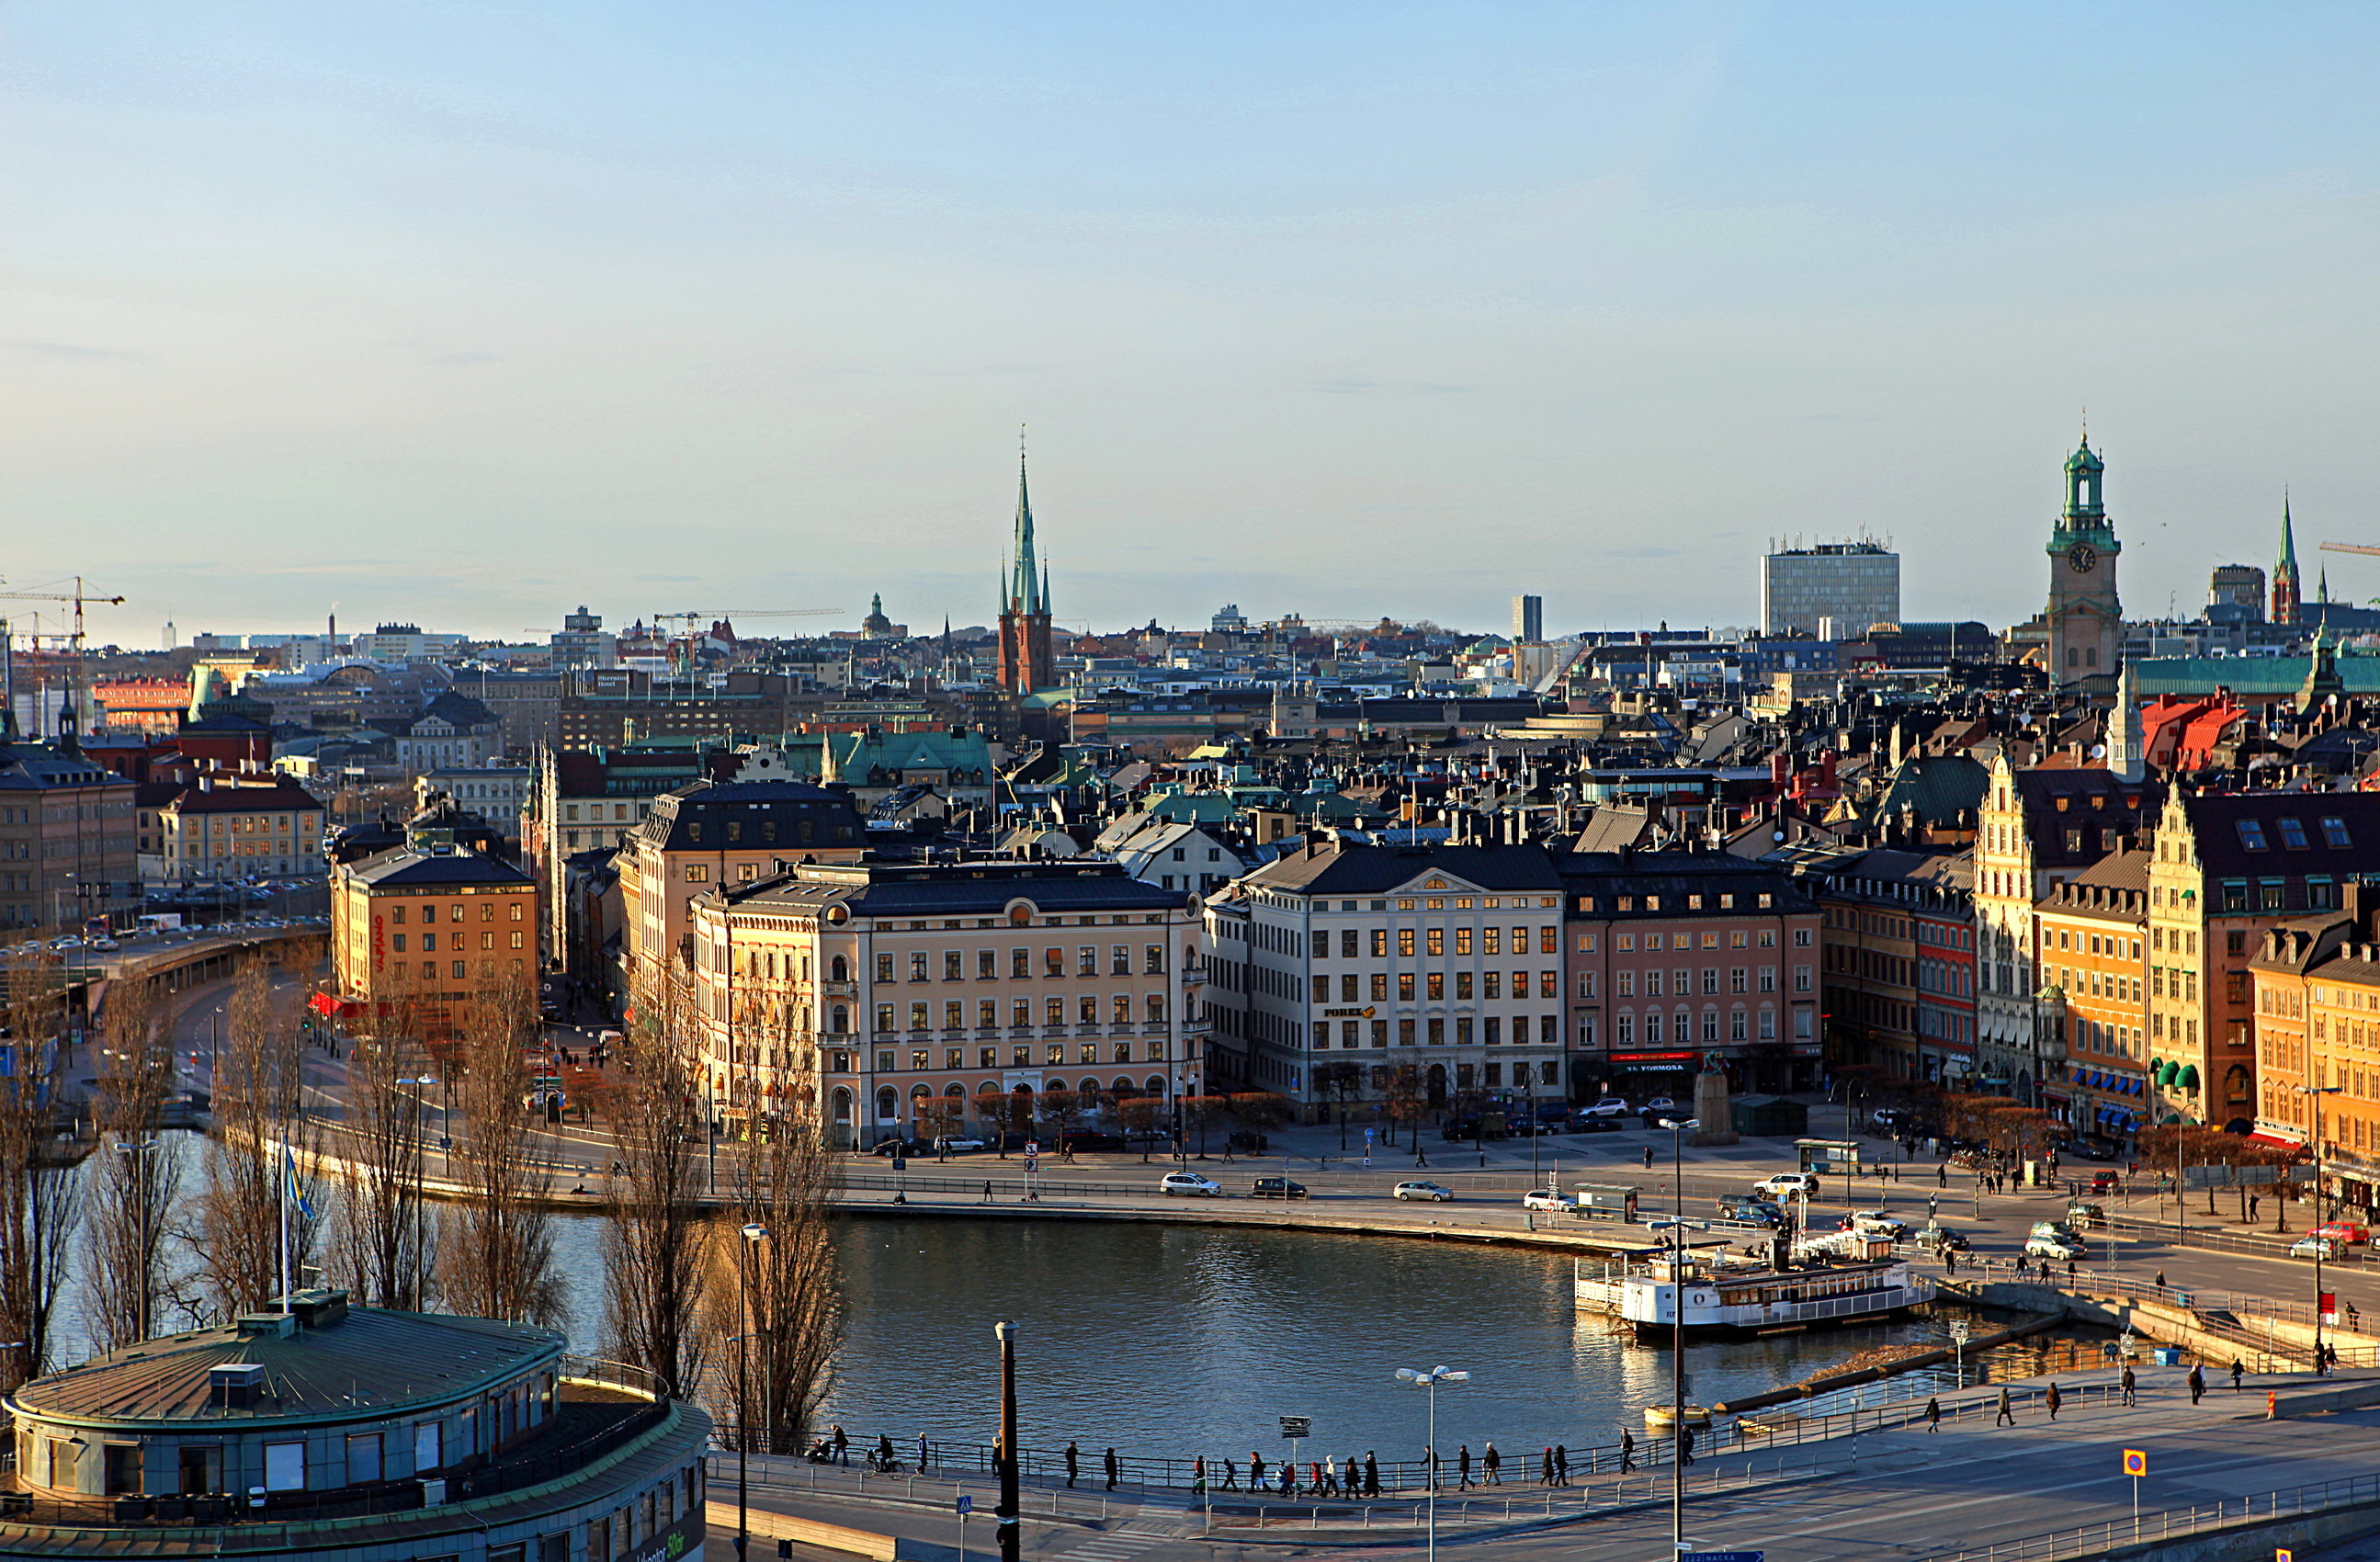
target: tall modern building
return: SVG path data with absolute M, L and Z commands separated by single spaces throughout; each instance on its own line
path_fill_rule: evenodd
M 1874 542 L 1848 541 L 1772 551 L 1762 559 L 1762 633 L 1771 636 L 1818 635 L 1820 618 L 1834 618 L 1840 632 L 1857 634 L 1878 623 L 1900 622 L 1900 556 Z
M 1038 564 L 1024 461 L 1020 455 L 1019 493 L 1015 520 L 1014 553 L 1004 577 L 999 624 L 998 674 L 1000 684 L 1012 695 L 1026 695 L 1056 684 L 1047 573 Z
M 1535 595 L 1517 595 L 1512 599 L 1512 639 L 1519 644 L 1536 644 L 1543 641 L 1542 597 Z

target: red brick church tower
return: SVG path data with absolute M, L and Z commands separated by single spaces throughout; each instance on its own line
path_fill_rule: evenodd
M 1014 557 L 1004 573 L 999 627 L 999 680 L 1002 688 L 1018 696 L 1056 685 L 1047 574 L 1037 561 L 1024 458 L 1020 454 L 1019 495 L 1015 521 Z

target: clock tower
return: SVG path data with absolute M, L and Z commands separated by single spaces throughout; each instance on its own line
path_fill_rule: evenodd
M 2112 678 L 2117 670 L 2123 624 L 2117 585 L 2117 560 L 2121 549 L 2105 512 L 2102 490 L 2104 463 L 2088 446 L 2087 435 L 2065 465 L 2066 503 L 2046 545 L 2050 579 L 2046 610 L 2048 670 L 2053 684 L 2069 684 L 2097 677 Z

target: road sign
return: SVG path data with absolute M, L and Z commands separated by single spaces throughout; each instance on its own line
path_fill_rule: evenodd
M 2145 1453 L 2140 1450 L 2127 1449 L 2122 1452 L 2122 1470 L 2126 1475 L 2136 1477 L 2145 1476 L 2146 1471 L 2146 1461 Z
M 1740 1551 L 1682 1551 L 1679 1553 L 1679 1562 L 1765 1562 L 1765 1552 L 1756 1550 Z
M 1282 1415 L 1280 1419 L 1283 1438 L 1301 1439 L 1310 1435 L 1311 1417 Z
M 971 1512 L 974 1505 L 972 1495 L 968 1494 L 960 1494 L 955 1500 L 955 1510 L 963 1514 Z
M 2293 1551 L 2284 1548 L 2276 1548 L 2275 1556 L 2275 1562 L 2293 1562 Z

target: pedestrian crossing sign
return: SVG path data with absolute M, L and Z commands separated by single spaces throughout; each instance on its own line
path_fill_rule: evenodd
M 2146 1459 L 2144 1451 L 2127 1449 L 2122 1453 L 2122 1467 L 2124 1474 L 2134 1477 L 2145 1476 L 2146 1471 Z

